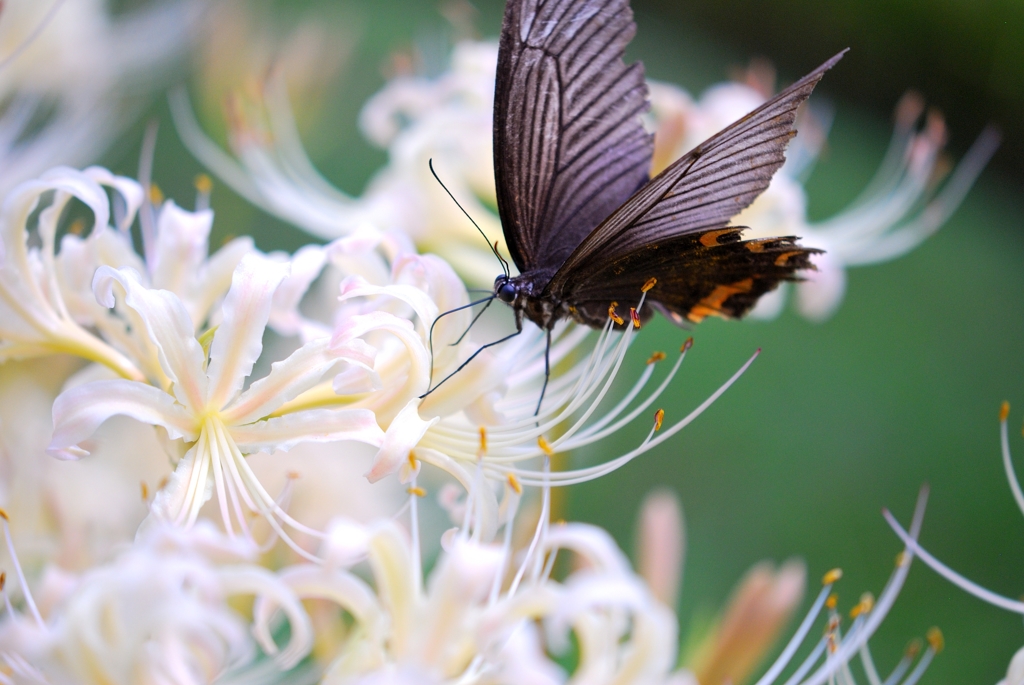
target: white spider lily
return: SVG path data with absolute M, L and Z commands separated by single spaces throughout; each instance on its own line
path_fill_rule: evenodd
M 204 324 L 230 284 L 231 275 L 243 255 L 253 249 L 250 237 L 235 239 L 211 256 L 207 255 L 212 216 L 211 211 L 187 212 L 168 200 L 157 215 L 149 259 L 141 258 L 133 250 L 130 228 L 144 199 L 140 184 L 95 166 L 82 171 L 62 167 L 50 170 L 36 180 L 21 184 L 6 198 L 0 216 L 0 360 L 64 353 L 102 364 L 123 378 L 163 380 L 162 371 L 148 340 L 119 315 L 98 304 L 93 293 L 93 277 L 98 267 L 133 268 L 147 285 L 171 291 L 180 296 L 197 328 Z M 91 209 L 95 221 L 84 238 L 85 226 L 75 225 L 57 241 L 64 211 L 74 197 Z M 42 205 L 35 227 L 29 226 L 29 217 Z M 104 188 L 109 188 L 116 196 L 112 207 Z
M 253 563 L 258 549 L 237 538 L 226 538 L 207 524 L 187 532 L 169 527 L 155 527 L 109 565 L 97 566 L 77 576 L 51 567 L 38 582 L 39 605 L 27 589 L 16 554 L 13 558 L 26 608 L 24 613 L 15 611 L 5 588 L 6 615 L 0 618 L 0 683 L 7 685 L 45 682 L 54 685 L 161 683 L 196 685 L 211 682 L 228 671 L 250 665 L 258 654 L 244 618 L 226 602 L 234 595 L 270 597 L 286 616 L 290 630 L 289 642 L 281 649 L 269 635 L 256 634 L 259 647 L 272 658 L 277 671 L 289 670 L 312 649 L 313 631 L 309 616 L 286 584 L 269 571 Z M 6 515 L 0 510 L 9 547 Z
M 888 510 L 884 510 L 883 514 L 894 531 L 922 561 L 946 579 L 970 594 L 988 603 L 1011 612 L 1024 615 L 1024 602 L 1000 595 L 968 579 L 945 564 L 919 545 L 903 528 Z M 1009 403 L 1004 402 L 999 413 L 1002 459 L 1007 479 L 1014 499 L 1023 514 L 1024 512 L 1024 492 L 1016 475 L 1011 458 L 1007 421 L 1010 411 Z M 1024 647 L 1013 658 L 1008 668 L 1006 679 L 1000 685 L 1018 685 L 1024 681 Z
M 113 415 L 125 415 L 162 428 L 172 440 L 182 440 L 188 447 L 167 485 L 156 496 L 152 507 L 156 516 L 187 527 L 196 521 L 200 508 L 216 489 L 221 516 L 228 531 L 249 533 L 246 511 L 261 513 L 288 542 L 280 521 L 306 533 L 314 533 L 292 519 L 258 482 L 246 461 L 245 454 L 262 451 L 286 450 L 297 443 L 353 440 L 379 446 L 382 436 L 371 412 L 363 409 L 333 408 L 281 411 L 283 404 L 314 385 L 342 360 L 370 364 L 365 344 L 330 347 L 325 340 L 307 345 L 273 366 L 269 374 L 243 391 L 243 385 L 259 355 L 275 289 L 284 277 L 287 268 L 251 253 L 236 270 L 222 308 L 222 324 L 203 337 L 210 351 L 195 337 L 195 325 L 182 301 L 171 292 L 146 288 L 133 270 L 101 267 L 93 281 L 98 300 L 107 307 L 114 306 L 117 291 L 127 316 L 148 336 L 168 383 L 163 388 L 128 380 L 95 381 L 66 391 L 54 403 L 54 434 L 48 451 L 63 458 L 78 458 L 88 453 L 78 445 Z M 309 555 L 293 544 L 299 554 Z
M 113 16 L 103 0 L 85 0 L 42 2 L 35 0 L 8 0 L 3 7 L 4 20 L 0 25 L 0 96 L 5 101 L 0 116 L 0 198 L 6 195 L 15 185 L 43 173 L 46 169 L 60 164 L 81 165 L 94 161 L 124 127 L 130 124 L 186 52 L 203 9 L 196 1 L 154 3 L 150 7 Z

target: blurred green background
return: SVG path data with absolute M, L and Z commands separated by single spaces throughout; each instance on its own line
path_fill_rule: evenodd
M 851 271 L 847 297 L 835 318 L 816 326 L 788 312 L 772 323 L 708 321 L 695 329 L 696 344 L 663 404 L 672 418 L 697 405 L 759 346 L 765 351 L 739 383 L 674 440 L 609 477 L 569 490 L 566 517 L 602 524 L 630 550 L 636 509 L 644 493 L 666 484 L 679 491 L 687 514 L 688 548 L 679 619 L 684 633 L 705 623 L 747 568 L 762 558 L 804 557 L 813 585 L 826 569 L 840 565 L 847 573 L 837 590 L 847 610 L 864 590 L 880 591 L 900 546 L 879 515 L 885 505 L 907 523 L 920 484 L 930 482 L 932 492 L 922 540 L 933 553 L 984 586 L 1014 598 L 1024 592 L 1024 518 L 1014 506 L 1000 463 L 997 414 L 1002 399 L 1017 403 L 1011 414 L 1011 444 L 1024 465 L 1024 443 L 1019 429 L 1024 411 L 1024 202 L 1022 198 L 1024 107 L 1024 3 L 919 0 L 819 3 L 803 0 L 770 2 L 634 0 L 640 29 L 630 54 L 645 61 L 650 77 L 677 83 L 696 93 L 759 55 L 774 61 L 784 81 L 799 76 L 842 47 L 854 48 L 816 91 L 835 104 L 836 117 L 826 153 L 808 184 L 811 219 L 828 217 L 855 197 L 881 159 L 890 134 L 889 113 L 902 91 L 913 86 L 947 114 L 953 153 L 962 153 L 985 123 L 996 122 L 1007 134 L 1003 148 L 950 223 L 937 235 L 903 260 Z M 362 140 L 355 123 L 359 108 L 382 84 L 389 55 L 415 46 L 440 69 L 454 31 L 431 0 L 325 0 L 260 4 L 285 29 L 303 17 L 322 16 L 344 28 L 337 37 L 355 48 L 338 77 L 324 84 L 318 117 L 306 134 L 307 147 L 324 175 L 347 192 L 357 193 L 386 157 Z M 931 683 L 996 683 L 1024 639 L 1021 618 L 981 604 L 917 563 L 891 617 L 871 645 L 881 668 L 892 668 L 910 638 L 937 624 L 946 634 L 947 648 L 925 677 Z M 215 238 L 251 232 L 262 249 L 295 249 L 309 238 L 252 208 L 220 183 L 214 189 Z M 165 105 L 156 102 L 150 113 L 163 121 L 154 177 L 168 195 L 189 206 L 198 165 L 175 138 Z M 661 321 L 647 328 L 631 352 L 635 370 L 653 349 L 672 349 L 686 335 Z M 103 161 L 121 173 L 135 174 L 144 120 Z M 483 36 L 495 36 L 500 28 L 501 0 L 476 0 L 475 24 Z M 595 461 L 619 453 L 642 438 L 646 424 L 575 460 Z

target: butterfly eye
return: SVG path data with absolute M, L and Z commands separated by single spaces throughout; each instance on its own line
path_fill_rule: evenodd
M 515 300 L 518 290 L 516 286 L 509 282 L 506 282 L 498 289 L 497 294 L 498 298 L 504 302 L 510 304 Z

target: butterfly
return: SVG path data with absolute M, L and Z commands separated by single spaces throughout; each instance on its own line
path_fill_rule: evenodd
M 845 54 L 844 50 L 753 111 L 682 156 L 652 179 L 653 136 L 644 130 L 641 117 L 649 107 L 643 64 L 623 62 L 624 50 L 637 31 L 628 0 L 508 0 L 499 45 L 494 104 L 493 152 L 498 209 L 506 244 L 519 273 L 513 277 L 507 268 L 494 282 L 493 297 L 513 307 L 518 334 L 527 318 L 549 334 L 556 323 L 566 318 L 599 329 L 611 320 L 628 326 L 615 309 L 639 302 L 642 294 L 654 307 L 629 313 L 637 326 L 657 309 L 677 324 L 697 323 L 710 316 L 737 318 L 749 311 L 762 295 L 812 266 L 810 256 L 820 251 L 799 246 L 795 237 L 742 240 L 742 228 L 729 226 L 730 219 L 753 202 L 767 187 L 784 160 L 784 150 L 793 136 L 797 110 L 824 74 Z

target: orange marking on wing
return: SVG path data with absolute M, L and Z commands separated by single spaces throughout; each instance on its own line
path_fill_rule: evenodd
M 750 241 L 745 243 L 746 248 L 753 253 L 760 253 L 764 251 L 765 246 L 764 241 Z
M 699 323 L 709 316 L 723 316 L 722 309 L 724 302 L 734 295 L 751 291 L 753 284 L 753 278 L 748 278 L 735 283 L 717 286 L 710 295 L 704 298 L 687 313 L 687 319 L 694 323 Z
M 789 259 L 790 258 L 796 255 L 802 254 L 803 252 L 799 250 L 793 251 L 788 251 L 781 254 L 776 258 L 775 263 L 776 266 L 786 266 Z
M 700 239 L 701 244 L 707 247 L 713 247 L 719 245 L 718 238 L 726 234 L 734 233 L 737 229 L 735 228 L 727 228 L 707 232 L 701 235 L 699 241 Z

